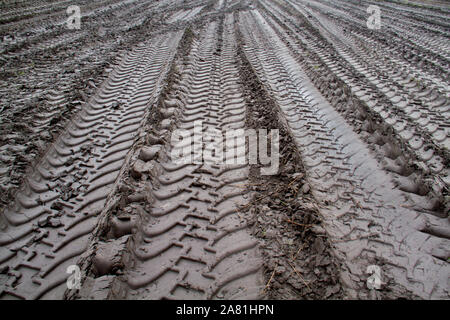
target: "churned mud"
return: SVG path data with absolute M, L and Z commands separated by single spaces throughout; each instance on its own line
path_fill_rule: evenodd
M 73 30 L 66 27 L 68 1 L 37 1 L 1 3 L 0 26 L 0 104 L 0 299 L 445 299 L 449 298 L 450 203 L 449 198 L 450 95 L 449 88 L 449 5 L 439 1 L 377 1 L 381 14 L 381 30 L 367 27 L 369 1 L 238 0 L 80 1 L 81 27 Z M 266 148 L 270 159 L 278 154 L 277 171 L 266 174 L 273 163 L 251 162 L 253 147 L 263 145 L 261 136 L 247 136 L 233 156 L 245 162 L 210 161 L 221 156 L 222 138 L 228 132 L 253 132 L 269 132 Z M 68 268 L 80 270 L 80 281 L 75 289 L 68 287 Z
M 315 199 L 311 195 L 310 188 L 302 161 L 288 128 L 279 113 L 278 108 L 257 77 L 241 49 L 239 53 L 241 75 L 244 86 L 249 107 L 247 113 L 247 126 L 254 129 L 280 130 L 280 168 L 277 175 L 261 175 L 259 166 L 254 166 L 251 170 L 251 181 L 247 188 L 256 192 L 249 207 L 254 219 L 253 233 L 261 240 L 264 260 L 264 268 L 267 281 L 263 291 L 269 299 L 337 299 L 342 298 L 342 293 L 338 270 L 339 264 L 332 255 L 325 231 L 322 227 Z

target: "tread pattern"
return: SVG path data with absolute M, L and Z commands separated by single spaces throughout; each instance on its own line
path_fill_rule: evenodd
M 138 223 L 141 227 L 133 234 L 132 249 L 135 262 L 133 268 L 126 268 L 124 272 L 127 279 L 128 299 L 205 299 L 258 298 L 263 285 L 261 263 L 256 241 L 250 235 L 244 212 L 239 211 L 238 206 L 245 205 L 250 197 L 240 186 L 246 183 L 249 168 L 245 165 L 228 165 L 211 163 L 176 165 L 170 161 L 159 164 L 161 174 L 152 184 L 154 201 Z M 204 133 L 220 130 L 245 128 L 245 106 L 236 63 L 236 42 L 234 38 L 233 15 L 228 15 L 222 23 L 209 23 L 201 33 L 199 40 L 194 42 L 186 69 L 182 73 L 178 89 L 170 93 L 165 103 L 170 106 L 178 105 L 180 115 L 173 128 L 188 130 L 193 138 L 195 121 L 202 121 Z M 204 140 L 201 147 L 204 152 L 209 148 L 210 143 Z M 178 144 L 171 148 L 180 148 Z
M 168 37 L 161 36 L 139 45 L 124 57 L 121 62 L 88 103 L 49 150 L 17 195 L 15 203 L 4 211 L 2 217 L 2 233 L 0 237 L 0 267 L 9 266 L 7 282 L 1 298 L 11 296 L 28 299 L 61 297 L 65 289 L 66 267 L 76 262 L 78 256 L 85 250 L 89 236 L 96 223 L 96 216 L 101 209 L 110 189 L 116 178 L 125 157 L 135 138 L 135 134 L 141 123 L 145 110 L 156 101 L 174 55 L 176 46 L 181 36 L 180 31 Z
M 389 288 L 400 296 L 409 293 L 425 298 L 448 298 L 447 285 L 449 268 L 448 263 L 434 256 L 447 256 L 449 241 L 443 238 L 435 238 L 417 231 L 422 225 L 433 220 L 403 206 L 406 196 L 393 185 L 390 178 L 371 155 L 366 146 L 341 116 L 333 108 L 314 86 L 300 66 L 290 54 L 288 49 L 258 10 L 240 14 L 240 24 L 246 46 L 245 51 L 256 72 L 279 103 L 303 156 L 316 197 L 322 204 L 321 210 L 326 224 L 326 229 L 337 254 L 344 262 L 342 277 L 351 297 L 367 298 L 365 267 L 371 264 L 382 263 L 384 275 L 396 282 Z

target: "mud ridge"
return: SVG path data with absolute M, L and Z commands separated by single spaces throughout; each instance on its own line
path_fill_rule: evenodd
M 339 261 L 334 257 L 325 231 L 321 226 L 321 220 L 315 198 L 310 193 L 310 187 L 307 181 L 307 175 L 297 148 L 283 119 L 279 114 L 280 111 L 259 80 L 242 50 L 242 43 L 239 41 L 238 57 L 241 61 L 240 71 L 248 106 L 246 121 L 248 127 L 256 129 L 279 129 L 281 149 L 279 153 L 281 161 L 278 174 L 274 176 L 261 176 L 259 165 L 252 165 L 249 190 L 257 191 L 248 209 L 254 212 L 255 219 L 254 234 L 263 242 L 262 249 L 265 259 L 264 263 L 266 284 L 264 291 L 268 299 L 339 299 L 343 297 L 339 276 Z M 238 39 L 242 38 L 237 27 Z
M 311 191 L 320 202 L 320 211 L 334 251 L 344 264 L 341 270 L 341 279 L 345 285 L 346 294 L 352 297 L 369 298 L 371 294 L 411 296 L 411 291 L 425 297 L 430 294 L 445 295 L 445 289 L 436 280 L 432 286 L 425 278 L 439 275 L 445 279 L 446 239 L 430 237 L 420 232 L 428 223 L 437 227 L 447 223 L 430 215 L 426 216 L 406 207 L 402 201 L 409 198 L 393 184 L 364 144 L 349 125 L 320 93 L 307 76 L 299 63 L 289 51 L 285 42 L 277 34 L 271 25 L 265 21 L 264 14 L 256 10 L 240 13 L 240 29 L 244 39 L 244 51 L 255 70 L 279 105 L 292 132 L 310 176 Z M 371 265 L 380 265 L 387 279 L 395 279 L 395 285 L 389 280 L 386 284 L 384 292 L 368 291 L 366 285 L 366 269 Z M 406 275 L 404 269 L 411 273 L 418 266 L 404 263 L 415 259 L 430 261 L 427 265 L 428 275 L 421 278 L 420 282 L 429 284 L 420 288 L 419 279 Z M 401 250 L 394 243 L 405 245 Z M 417 245 L 423 241 L 429 245 Z M 371 233 L 370 229 L 379 229 Z
M 425 147 L 427 160 L 423 160 L 411 146 L 411 142 L 402 138 L 402 134 L 398 134 L 395 128 L 396 124 L 391 121 L 384 111 L 373 110 L 375 90 L 371 88 L 366 90 L 367 94 L 361 94 L 362 85 L 355 90 L 345 82 L 335 75 L 339 59 L 338 55 L 332 53 L 333 49 L 316 30 L 306 21 L 306 26 L 323 43 L 321 47 L 314 47 L 310 48 L 305 44 L 300 43 L 300 48 L 292 45 L 286 40 L 287 46 L 299 56 L 299 60 L 310 78 L 321 92 L 335 107 L 340 112 L 346 117 L 351 125 L 355 127 L 355 131 L 365 140 L 378 155 L 379 160 L 394 177 L 393 178 L 401 189 L 412 194 L 412 198 L 426 196 L 428 199 L 418 198 L 416 204 L 418 209 L 443 217 L 448 215 L 449 205 L 446 199 L 448 192 L 448 187 L 440 178 L 446 179 L 446 173 L 445 169 L 448 165 L 446 159 L 450 158 L 447 151 L 431 143 Z M 384 104 L 390 105 L 389 100 L 378 95 L 376 100 L 378 105 Z M 279 24 L 289 32 L 289 28 L 282 23 L 274 15 L 270 14 Z M 325 45 L 328 49 L 324 56 L 320 56 Z M 344 69 L 348 74 L 351 67 L 344 68 L 340 67 L 339 72 Z M 426 137 L 427 133 L 417 133 L 422 137 Z M 331 59 L 333 56 L 333 63 L 328 63 Z M 383 109 L 388 111 L 390 106 Z M 276 32 L 283 38 L 279 31 Z M 357 75 L 352 76 L 357 79 Z

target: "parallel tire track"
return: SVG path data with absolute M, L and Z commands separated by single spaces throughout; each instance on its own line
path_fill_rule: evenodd
M 0 267 L 8 266 L 8 276 L 3 293 L 4 298 L 10 296 L 30 299 L 46 297 L 62 297 L 65 288 L 63 284 L 67 278 L 66 267 L 75 263 L 78 256 L 85 250 L 89 236 L 96 222 L 96 216 L 101 209 L 126 155 L 135 138 L 136 129 L 140 127 L 145 110 L 157 99 L 181 34 L 177 32 L 169 37 L 161 36 L 141 44 L 123 58 L 121 62 L 69 126 L 49 150 L 19 191 L 14 204 L 6 208 L 1 218 L 2 233 L 0 237 Z
M 278 296 L 287 297 L 409 298 L 448 299 L 450 266 L 450 171 L 449 12 L 450 6 L 383 1 L 378 4 L 382 12 L 382 30 L 369 30 L 366 25 L 370 1 L 292 0 L 159 0 L 122 0 L 80 1 L 83 28 L 71 31 L 65 27 L 67 0 L 17 2 L 0 4 L 0 65 L 4 71 L 0 80 L 1 105 L 0 174 L 0 299 L 228 299 Z M 262 176 L 255 173 L 261 165 L 247 165 L 250 155 L 238 148 L 240 164 L 225 163 L 226 130 L 234 129 L 245 135 L 246 126 L 271 126 L 272 119 L 282 131 L 280 169 L 277 176 L 252 184 Z M 67 266 L 77 264 L 83 273 L 81 290 L 67 289 Z M 381 267 L 381 289 L 371 290 L 367 281 L 372 266 Z M 184 163 L 175 162 L 175 154 L 193 146 Z M 116 62 L 99 77 L 99 72 L 117 55 Z M 185 134 L 182 143 L 173 138 L 180 129 Z
M 145 206 L 134 204 L 117 210 L 117 214 L 131 211 L 135 212 L 134 221 L 135 228 L 130 235 L 122 236 L 116 240 L 100 241 L 96 247 L 113 247 L 115 243 L 127 243 L 124 255 L 122 269 L 123 276 L 116 275 L 119 290 L 110 289 L 109 297 L 117 297 L 117 293 L 121 292 L 120 298 L 139 299 L 207 299 L 256 298 L 260 296 L 263 284 L 261 262 L 258 250 L 258 242 L 250 236 L 245 213 L 239 210 L 239 206 L 245 205 L 250 197 L 241 187 L 247 182 L 249 167 L 244 164 L 227 165 L 204 159 L 199 163 L 176 164 L 171 159 L 172 151 L 184 147 L 174 141 L 165 156 L 160 155 L 158 159 L 146 163 L 152 167 L 150 181 L 144 181 L 151 186 L 146 188 L 147 202 Z M 194 121 L 203 121 L 204 141 L 193 140 L 194 148 L 202 150 L 204 155 L 216 147 L 214 140 L 209 141 L 207 137 L 223 130 L 245 128 L 245 106 L 236 63 L 236 45 L 232 15 L 228 15 L 221 23 L 213 22 L 207 25 L 200 34 L 200 40 L 195 40 L 185 68 L 175 86 L 163 103 L 162 114 L 177 115 L 175 119 L 168 117 L 155 129 L 162 133 L 176 129 L 185 130 L 194 140 Z M 96 284 L 110 279 L 112 273 L 97 272 L 108 258 L 100 256 L 97 249 L 93 264 Z M 110 217 L 110 227 L 114 228 L 121 216 L 115 216 L 113 211 Z M 95 297 L 97 285 L 93 284 L 86 297 Z M 244 153 L 237 157 L 245 157 Z
M 326 227 L 337 254 L 346 263 L 342 275 L 342 281 L 346 284 L 350 297 L 368 298 L 365 288 L 365 268 L 370 264 L 381 264 L 387 278 L 394 279 L 395 284 L 389 287 L 397 296 L 410 295 L 426 298 L 447 298 L 447 278 L 450 268 L 445 260 L 448 255 L 449 240 L 428 235 L 419 231 L 427 224 L 442 227 L 442 221 L 436 221 L 432 215 L 426 217 L 419 213 L 403 207 L 402 199 L 406 199 L 405 195 L 394 186 L 390 178 L 380 167 L 367 148 L 344 120 L 321 95 L 289 53 L 288 49 L 258 11 L 253 11 L 240 15 L 240 21 L 246 46 L 245 51 L 259 76 L 278 101 L 295 138 L 309 172 L 315 195 L 322 203 L 321 211 L 327 225 Z

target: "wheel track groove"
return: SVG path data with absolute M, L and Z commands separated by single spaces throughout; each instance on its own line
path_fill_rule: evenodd
M 96 215 L 101 209 L 110 189 L 116 178 L 128 150 L 132 145 L 135 134 L 141 123 L 138 119 L 143 117 L 146 110 L 157 98 L 161 89 L 161 84 L 168 71 L 180 33 L 176 33 L 171 37 L 160 36 L 139 45 L 126 56 L 84 108 L 45 155 L 16 197 L 15 204 L 5 210 L 1 218 L 5 234 L 19 234 L 19 239 L 13 242 L 2 236 L 1 266 L 9 266 L 8 279 L 3 290 L 3 297 L 12 296 L 30 299 L 45 297 L 61 297 L 65 288 L 61 286 L 67 277 L 64 267 L 74 263 L 80 254 L 85 250 L 89 236 L 95 225 Z M 35 254 L 28 258 L 23 253 L 31 250 Z M 53 226 L 45 219 L 55 220 Z M 125 130 L 119 135 L 113 135 L 119 130 Z M 104 91 L 108 93 L 105 99 Z
M 343 81 L 340 85 L 328 76 L 328 82 L 315 82 L 316 86 L 331 100 L 339 107 L 340 101 L 345 101 L 347 93 L 341 89 L 337 89 L 341 96 L 337 93 L 338 98 L 329 95 L 328 87 L 348 86 L 355 97 L 365 104 L 366 108 L 357 112 L 369 113 L 374 118 L 371 123 L 366 122 L 357 131 L 365 130 L 370 134 L 374 134 L 376 138 L 370 138 L 383 160 L 386 169 L 392 172 L 401 188 L 409 190 L 411 198 L 417 198 L 418 207 L 433 214 L 442 215 L 439 210 L 444 211 L 448 209 L 439 209 L 442 198 L 442 194 L 448 187 L 448 167 L 446 163 L 449 154 L 445 147 L 440 147 L 432 141 L 434 139 L 422 128 L 423 124 L 411 125 L 408 115 L 401 108 L 396 108 L 394 103 L 386 96 L 377 92 L 378 88 L 361 80 L 359 73 L 352 65 L 340 60 L 333 52 L 332 47 L 320 40 L 301 37 L 300 40 L 318 54 L 320 61 L 328 67 L 327 73 L 332 72 Z M 380 137 L 383 133 L 379 130 L 372 128 L 374 123 L 381 121 L 384 125 L 383 131 L 389 128 L 394 132 L 394 141 Z M 290 45 L 299 39 L 293 39 L 276 30 L 280 37 L 289 42 L 289 46 L 296 52 L 301 52 L 304 58 L 304 47 Z M 405 151 L 410 153 L 410 159 L 418 159 L 411 163 L 405 163 Z M 417 189 L 424 189 L 423 179 L 424 174 L 432 177 L 425 177 L 428 191 L 415 191 Z M 400 154 L 396 151 L 392 152 L 392 148 L 397 148 L 394 144 L 400 144 L 404 150 Z M 312 73 L 317 72 L 308 65 L 316 62 L 309 61 L 303 63 Z M 415 175 L 411 173 L 411 167 L 418 168 L 419 181 Z M 348 110 L 342 108 L 338 110 L 348 116 Z M 428 192 L 431 200 L 421 198 Z M 351 121 L 360 123 L 362 119 L 357 117 Z M 442 128 L 446 127 L 445 122 L 440 121 Z M 363 115 L 363 120 L 368 117 Z M 273 28 L 279 28 L 276 24 Z M 409 165 L 409 169 L 404 168 Z
M 167 157 L 160 157 L 160 162 L 153 162 L 155 177 L 145 183 L 150 185 L 151 202 L 144 207 L 137 206 L 139 214 L 128 244 L 132 261 L 123 266 L 123 277 L 117 276 L 128 299 L 220 299 L 233 297 L 254 298 L 259 297 L 262 284 L 261 264 L 256 241 L 249 234 L 248 226 L 237 206 L 246 204 L 248 196 L 233 185 L 233 181 L 247 181 L 248 169 L 246 165 L 226 165 L 204 162 L 197 164 L 174 164 L 168 150 Z M 160 124 L 161 130 L 186 129 L 195 140 L 193 120 L 203 120 L 203 132 L 245 127 L 245 104 L 242 95 L 236 63 L 236 41 L 234 37 L 232 15 L 227 15 L 224 20 L 209 23 L 202 29 L 198 40 L 194 40 L 187 62 L 172 90 L 162 104 L 168 110 L 175 107 L 177 115 L 169 128 Z M 231 119 L 227 118 L 231 110 L 239 111 Z M 208 142 L 204 141 L 200 147 L 204 152 L 208 147 Z M 171 144 L 169 150 L 182 146 Z
M 312 84 L 298 63 L 289 55 L 289 51 L 258 11 L 254 10 L 240 15 L 241 28 L 245 45 L 244 50 L 259 76 L 279 103 L 300 149 L 309 172 L 309 178 L 315 189 L 314 194 L 322 203 L 321 212 L 324 217 L 328 234 L 337 254 L 345 262 L 341 280 L 346 284 L 349 296 L 363 298 L 368 296 L 365 287 L 365 268 L 370 264 L 381 264 L 385 275 L 391 279 L 395 279 L 395 284 L 389 287 L 396 295 L 419 296 L 424 298 L 437 297 L 447 297 L 446 281 L 449 268 L 447 263 L 434 257 L 448 254 L 448 239 L 435 239 L 418 231 L 429 218 L 402 206 L 401 200 L 406 198 L 392 183 L 390 179 L 371 156 L 367 148 L 346 123 L 321 95 Z

